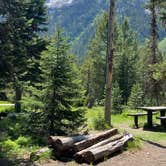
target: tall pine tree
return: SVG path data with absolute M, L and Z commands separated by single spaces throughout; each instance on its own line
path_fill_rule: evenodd
M 1 58 L 3 61 L 3 63 L 6 67 L 4 72 L 7 74 L 8 81 L 12 83 L 12 86 L 15 92 L 15 101 L 16 111 L 20 112 L 21 108 L 21 104 L 20 102 L 22 97 L 23 87 L 25 81 L 29 81 L 31 83 L 37 79 L 38 77 L 34 74 L 39 72 L 39 65 L 40 53 L 45 47 L 45 41 L 39 38 L 39 32 L 45 31 L 44 25 L 46 24 L 46 13 L 44 5 L 45 1 L 43 0 L 35 1 L 37 0 L 25 0 L 21 1 L 13 0 L 1 0 L 0 11 L 0 15 L 2 15 L 3 20 L 0 24 L 0 28 L 1 36 L 0 41 L 1 45 L 0 46 Z
M 57 28 L 55 35 L 50 44 L 47 48 L 47 50 L 42 53 L 42 58 L 41 65 L 43 73 L 44 83 L 43 82 L 44 95 L 45 115 L 49 129 L 51 135 L 65 133 L 69 129 L 74 129 L 79 127 L 77 126 L 83 122 L 82 111 L 72 111 L 72 107 L 77 97 L 79 97 L 79 91 L 80 91 L 76 76 L 78 75 L 73 69 L 73 64 L 72 60 L 68 54 L 69 46 L 63 33 L 61 29 Z

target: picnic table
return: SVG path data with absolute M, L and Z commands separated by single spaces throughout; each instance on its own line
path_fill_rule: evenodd
M 152 128 L 153 126 L 153 117 L 152 119 L 153 112 L 158 112 L 159 111 L 160 112 L 160 116 L 163 117 L 165 117 L 166 111 L 166 107 L 162 106 L 159 106 L 155 107 L 137 107 L 137 109 L 141 109 L 142 110 L 147 111 L 147 123 L 149 128 Z M 161 125 L 164 125 L 165 123 L 163 119 L 161 119 Z

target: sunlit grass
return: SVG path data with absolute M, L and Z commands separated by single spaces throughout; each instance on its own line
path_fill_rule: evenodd
M 5 104 L 13 104 L 7 101 L 0 101 L 0 113 L 3 112 L 9 112 L 14 111 L 14 105 L 10 105 L 12 106 L 9 105 L 10 106 L 7 105 L 2 105 Z
M 125 130 L 126 130 L 131 133 L 136 137 L 142 140 L 144 140 L 156 142 L 160 143 L 161 141 L 162 143 L 165 142 L 166 144 L 166 132 L 158 130 L 158 131 L 143 130 L 143 126 L 147 123 L 147 116 L 142 116 L 138 118 L 139 127 L 141 128 L 137 129 L 134 129 L 134 117 L 127 116 L 128 113 L 135 112 L 143 112 L 140 110 L 134 110 L 124 109 L 122 113 L 123 114 L 112 114 L 111 118 L 112 124 L 112 126 L 118 128 L 119 131 L 122 132 Z M 94 129 L 94 125 L 93 123 L 95 118 L 99 115 L 103 116 L 104 114 L 104 107 L 95 107 L 92 109 L 87 109 L 86 114 L 86 115 L 88 126 L 90 129 Z M 156 119 L 156 116 L 159 116 L 159 112 L 158 114 L 153 115 L 153 123 L 158 124 L 160 124 L 160 121 Z M 99 116 L 98 118 L 100 118 Z

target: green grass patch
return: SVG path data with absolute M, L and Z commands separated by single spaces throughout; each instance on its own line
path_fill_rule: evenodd
M 127 145 L 127 150 L 131 150 L 130 151 L 142 149 L 143 145 L 143 143 L 140 138 L 136 137 L 135 136 L 133 140 L 128 142 Z
M 7 101 L 0 101 L 0 113 L 5 112 L 14 112 L 14 106 L 12 105 L 13 106 L 9 106 L 1 105 L 2 104 L 13 104 Z
M 139 127 L 141 128 L 137 129 L 134 129 L 134 118 L 126 115 L 129 113 L 133 113 L 142 112 L 141 110 L 131 110 L 127 108 L 125 108 L 122 113 L 123 114 L 112 114 L 111 119 L 113 127 L 119 128 L 117 129 L 121 132 L 124 132 L 122 131 L 126 130 L 132 134 L 136 137 L 136 139 L 152 141 L 152 142 L 161 143 L 166 142 L 166 132 L 157 129 L 153 131 L 147 130 L 143 130 L 143 127 L 146 122 L 147 124 L 147 116 L 142 116 L 138 118 Z M 89 129 L 100 129 L 105 128 L 103 120 L 104 111 L 104 107 L 95 107 L 91 109 L 87 109 L 86 114 L 87 121 Z M 153 123 L 160 124 L 160 121 L 156 119 L 156 116 L 159 116 L 159 112 L 158 114 L 153 115 Z M 99 125 L 100 126 L 96 128 L 95 126 L 96 122 L 94 121 L 97 121 L 97 125 Z M 133 144 L 132 146 L 134 146 Z M 96 120 L 97 119 L 99 120 Z

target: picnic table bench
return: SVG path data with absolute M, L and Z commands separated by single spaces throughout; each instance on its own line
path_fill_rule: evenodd
M 166 116 L 159 116 L 161 117 L 156 117 L 156 119 L 160 119 L 163 126 L 166 128 Z
M 138 117 L 141 116 L 147 115 L 147 113 L 131 113 L 126 115 L 131 116 L 135 117 L 134 118 L 134 123 L 137 129 L 138 127 L 139 129 L 138 122 Z

